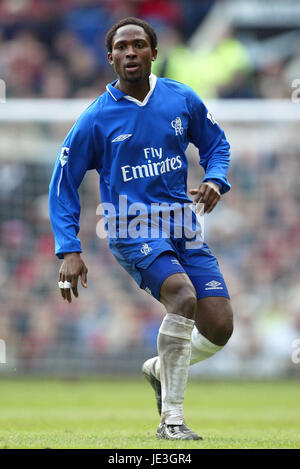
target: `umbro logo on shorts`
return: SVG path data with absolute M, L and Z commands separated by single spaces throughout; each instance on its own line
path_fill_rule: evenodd
M 214 280 L 211 281 L 205 284 L 206 287 L 205 290 L 212 290 L 223 289 L 223 286 L 219 286 L 222 285 L 221 283 Z
M 114 142 L 120 142 L 125 140 L 131 137 L 134 134 L 122 134 L 120 135 L 111 141 Z
M 176 259 L 171 259 L 171 263 L 174 264 L 180 265 L 179 261 Z

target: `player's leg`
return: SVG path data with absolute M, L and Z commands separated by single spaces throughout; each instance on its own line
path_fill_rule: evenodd
M 197 309 L 196 292 L 190 280 L 186 274 L 182 273 L 176 273 L 165 279 L 161 287 L 160 294 L 160 301 L 165 306 L 167 313 L 162 322 L 158 335 L 158 352 L 160 367 L 160 376 L 162 395 L 162 402 L 161 423 L 156 434 L 159 438 L 174 439 L 199 439 L 200 437 L 189 429 L 184 422 L 183 403 L 189 368 L 191 352 L 191 335 L 194 324 L 194 319 Z
M 204 360 L 212 356 L 223 348 L 231 337 L 233 330 L 233 314 L 230 300 L 225 297 L 205 297 L 197 300 L 197 312 L 195 318 L 195 325 L 192 332 L 191 341 L 191 356 L 190 363 L 191 365 Z M 160 377 L 160 364 L 159 357 L 157 356 L 146 361 L 143 367 L 144 374 L 151 383 L 155 391 L 159 413 L 161 413 L 161 395 L 159 383 Z
M 228 290 L 217 260 L 206 243 L 203 243 L 199 249 L 186 249 L 186 243 L 183 239 L 180 246 L 180 260 L 181 264 L 187 273 L 196 290 L 197 300 L 197 312 L 195 318 L 195 326 L 192 335 L 192 343 L 191 364 L 192 364 L 210 357 L 223 348 L 228 341 L 233 331 L 233 315 Z
M 225 297 L 206 297 L 197 300 L 197 312 L 195 318 L 195 325 L 192 332 L 191 341 L 191 352 L 190 365 L 208 359 L 223 348 L 230 338 L 233 330 L 233 315 L 230 300 Z M 162 405 L 160 377 L 160 358 L 157 356 L 146 361 L 143 366 L 143 373 L 154 389 L 157 402 L 158 413 L 161 414 Z
M 163 412 L 162 422 L 156 435 L 160 438 L 175 439 L 197 439 L 201 438 L 185 426 L 182 407 L 191 353 L 191 337 L 197 305 L 195 290 L 189 278 L 177 258 L 170 239 L 147 240 L 142 244 L 148 248 L 143 250 L 144 257 L 140 258 L 141 254 L 140 241 L 136 243 L 130 242 L 128 247 L 128 240 L 121 246 L 110 242 L 110 247 L 117 260 L 138 283 L 144 289 L 154 297 L 165 305 L 167 313 L 161 324 L 158 336 L 158 347 L 160 359 L 162 364 L 161 377 L 162 384 L 150 373 L 145 374 L 162 402 Z
M 193 284 L 197 295 L 197 312 L 195 318 L 195 325 L 192 333 L 191 342 L 191 364 L 207 359 L 223 348 L 229 339 L 233 329 L 233 316 L 229 296 L 225 282 L 216 259 L 206 247 L 204 253 L 200 250 L 190 253 L 185 252 L 185 259 L 181 259 L 181 264 L 184 268 Z M 159 413 L 161 413 L 160 367 L 160 358 L 157 356 L 146 361 L 143 366 L 143 372 L 151 384 L 155 391 Z
M 197 300 L 197 311 L 195 317 L 195 324 L 191 338 L 191 356 L 190 363 L 191 365 L 204 360 L 212 356 L 223 348 L 231 337 L 233 330 L 233 314 L 230 300 L 226 297 L 205 297 Z M 157 382 L 160 378 L 160 363 L 157 356 L 145 362 L 144 368 L 148 375 L 151 376 L 154 383 L 152 385 L 156 390 L 156 394 L 159 413 L 161 410 L 161 401 L 159 391 L 159 386 Z
M 151 358 L 143 366 L 143 372 L 155 391 L 160 414 L 162 406 L 162 423 L 158 430 L 158 438 L 168 438 L 195 439 L 199 437 L 188 429 L 184 424 L 183 409 L 183 402 L 190 359 L 190 342 L 197 306 L 196 294 L 193 285 L 173 252 L 164 252 L 154 260 L 150 266 L 145 269 L 139 268 L 142 278 L 141 287 L 150 293 L 164 305 L 167 313 L 162 322 L 158 335 L 158 343 L 159 361 L 159 380 L 152 371 L 156 365 Z M 176 426 L 176 432 L 173 431 Z
M 215 297 L 204 297 L 197 300 L 197 311 L 195 317 L 195 325 L 192 332 L 191 341 L 191 356 L 190 363 L 191 365 L 209 358 L 224 347 L 232 335 L 233 329 L 233 314 L 230 300 L 226 297 L 217 296 Z M 148 376 L 151 376 L 153 382 L 155 382 L 156 390 L 156 396 L 159 413 L 161 410 L 161 403 L 159 391 L 159 386 L 157 382 L 160 378 L 160 362 L 159 357 L 154 357 L 145 362 L 144 367 L 144 373 L 147 372 Z M 154 384 L 151 383 L 154 388 Z

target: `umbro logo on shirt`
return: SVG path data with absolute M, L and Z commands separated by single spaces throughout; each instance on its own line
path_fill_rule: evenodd
M 111 141 L 114 143 L 115 142 L 120 142 L 125 140 L 131 137 L 134 134 L 122 134 L 120 135 Z
M 212 290 L 223 289 L 223 287 L 219 285 L 223 285 L 221 283 L 214 280 L 211 281 L 205 284 L 206 287 L 205 290 Z

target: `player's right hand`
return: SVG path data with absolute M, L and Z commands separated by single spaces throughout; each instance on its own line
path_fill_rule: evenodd
M 208 182 L 201 183 L 199 187 L 190 190 L 189 193 L 195 196 L 193 203 L 196 207 L 195 213 L 199 213 L 201 210 L 201 204 L 204 204 L 204 209 L 203 214 L 205 213 L 209 214 L 213 210 L 220 199 L 221 195 L 219 186 L 215 183 L 211 181 L 206 181 Z
M 79 296 L 78 291 L 78 277 L 80 276 L 81 281 L 81 285 L 85 288 L 87 288 L 87 276 L 88 270 L 79 253 L 71 252 L 73 253 L 64 253 L 64 260 L 59 271 L 59 276 L 58 278 L 60 287 L 60 291 L 63 299 L 71 303 L 72 300 L 71 291 L 76 298 Z M 65 282 L 69 282 L 69 286 L 65 284 Z M 63 289 L 62 287 L 63 282 L 65 285 Z

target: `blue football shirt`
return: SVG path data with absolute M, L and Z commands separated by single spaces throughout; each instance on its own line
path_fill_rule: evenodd
M 139 201 L 148 207 L 156 203 L 175 203 L 184 204 L 193 202 L 187 197 L 187 172 L 188 164 L 186 153 L 187 146 L 191 142 L 199 149 L 200 163 L 206 172 L 203 182 L 210 180 L 218 184 L 223 194 L 231 188 L 226 176 L 230 157 L 230 148 L 223 131 L 208 111 L 203 102 L 191 88 L 181 83 L 165 78 L 158 78 L 152 74 L 149 79 L 150 90 L 143 103 L 127 95 L 114 87 L 115 82 L 108 85 L 105 93 L 98 97 L 83 113 L 71 129 L 64 141 L 56 162 L 50 185 L 50 218 L 55 238 L 55 252 L 61 259 L 64 252 L 81 252 L 81 244 L 78 237 L 80 212 L 80 204 L 78 189 L 86 171 L 94 169 L 99 173 L 101 201 L 113 204 L 118 217 L 120 195 L 126 196 L 128 206 Z

